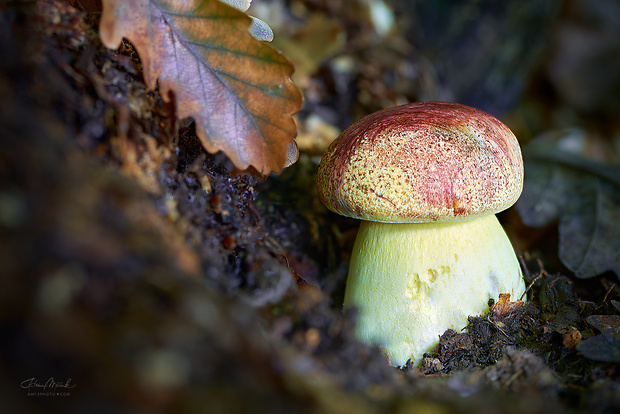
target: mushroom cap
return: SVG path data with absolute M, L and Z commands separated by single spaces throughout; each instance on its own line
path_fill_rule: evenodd
M 322 158 L 317 175 L 317 187 L 320 199 L 333 212 L 349 217 L 378 222 L 408 222 L 459 221 L 496 213 L 513 205 L 521 194 L 523 182 L 523 163 L 518 141 L 508 127 L 486 112 L 460 104 L 443 102 L 424 102 L 403 105 L 379 111 L 362 118 L 347 128 L 329 147 Z

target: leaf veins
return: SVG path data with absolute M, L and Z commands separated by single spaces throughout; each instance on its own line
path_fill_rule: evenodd
M 163 100 L 170 101 L 170 92 L 174 92 L 178 118 L 193 117 L 196 123 L 196 132 L 204 147 L 210 152 L 224 151 L 238 168 L 245 169 L 251 165 L 263 174 L 281 171 L 287 161 L 287 151 L 297 131 L 291 115 L 301 109 L 302 94 L 290 79 L 294 67 L 283 55 L 266 44 L 253 38 L 248 31 L 252 19 L 241 11 L 215 0 L 147 1 L 129 0 L 104 0 L 100 29 L 102 41 L 108 48 L 117 48 L 123 37 L 133 43 L 143 62 L 145 82 L 153 90 L 158 83 Z
M 525 224 L 534 227 L 543 226 L 555 220 L 559 221 L 559 234 L 560 238 L 559 255 L 563 263 L 579 277 L 584 278 L 592 277 L 609 270 L 613 271 L 620 277 L 620 185 L 620 168 L 602 164 L 562 150 L 556 144 L 534 141 L 524 149 L 525 181 L 523 193 L 517 204 L 517 208 Z

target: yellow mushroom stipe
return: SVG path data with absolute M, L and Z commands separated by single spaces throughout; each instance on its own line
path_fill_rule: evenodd
M 512 300 L 518 300 L 526 288 L 512 245 L 494 214 L 458 222 L 436 223 L 403 223 L 399 224 L 362 221 L 353 250 L 344 303 L 345 307 L 357 307 L 360 312 L 356 334 L 364 342 L 384 348 L 394 366 L 403 366 L 410 358 L 416 366 L 425 352 L 432 350 L 445 330 L 452 329 L 459 331 L 466 326 L 468 315 L 480 315 L 488 311 L 488 299 L 498 300 L 499 293 L 510 293 Z

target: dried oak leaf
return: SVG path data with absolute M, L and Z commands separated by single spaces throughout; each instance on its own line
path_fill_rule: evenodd
M 292 115 L 300 109 L 303 101 L 301 93 L 290 79 L 294 69 L 291 63 L 276 50 L 252 37 L 248 30 L 252 19 L 244 13 L 217 0 L 104 0 L 100 28 L 101 41 L 109 48 L 117 48 L 123 37 L 131 41 L 142 59 L 145 82 L 153 90 L 158 82 L 162 98 L 168 101 L 170 92 L 175 92 L 178 118 L 193 117 L 196 124 L 196 132 L 204 147 L 210 152 L 223 151 L 239 169 L 245 169 L 251 165 L 264 175 L 272 171 L 279 173 L 289 160 L 296 128 Z
M 620 276 L 620 167 L 602 164 L 566 150 L 556 141 L 536 140 L 524 148 L 525 178 L 523 193 L 517 204 L 517 208 L 525 224 L 532 227 L 541 227 L 559 218 L 559 256 L 563 263 L 580 278 L 589 278 L 610 270 Z
M 499 294 L 499 299 L 490 309 L 491 314 L 495 317 L 500 317 L 515 311 L 521 307 L 523 303 L 518 297 L 516 302 L 511 302 L 510 300 L 511 294 Z

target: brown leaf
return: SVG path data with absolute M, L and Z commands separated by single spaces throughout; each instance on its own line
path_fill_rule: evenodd
M 163 100 L 170 100 L 169 93 L 174 91 L 178 118 L 193 117 L 196 123 L 196 132 L 204 147 L 210 152 L 224 151 L 238 168 L 245 169 L 251 165 L 263 174 L 281 171 L 287 160 L 287 151 L 297 130 L 291 115 L 300 109 L 302 102 L 301 92 L 289 80 L 294 68 L 286 58 L 268 45 L 253 38 L 248 31 L 252 19 L 242 12 L 215 0 L 156 1 L 118 0 L 105 0 L 100 25 L 100 32 L 103 43 L 110 48 L 117 48 L 123 36 L 133 43 L 142 60 L 146 85 L 153 90 L 158 82 Z
M 499 317 L 512 312 L 516 310 L 522 306 L 524 302 L 520 301 L 510 302 L 511 294 L 499 294 L 498 302 L 493 305 L 490 310 L 495 317 Z
M 571 326 L 568 330 L 563 336 L 563 344 L 566 348 L 573 349 L 582 341 L 582 336 L 579 330 Z

